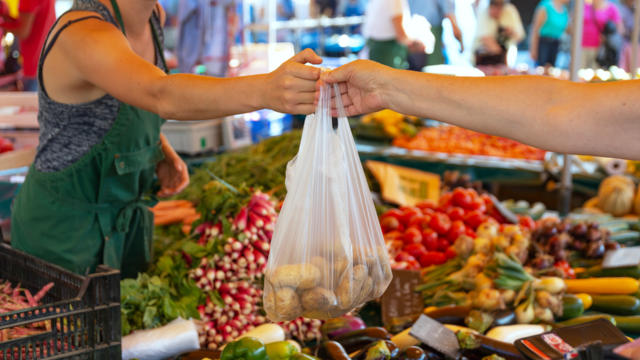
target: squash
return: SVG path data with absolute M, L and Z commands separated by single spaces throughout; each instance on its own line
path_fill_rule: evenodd
M 634 201 L 634 213 L 640 215 L 640 184 L 636 193 L 636 195 Z
M 635 186 L 633 182 L 629 177 L 621 175 L 615 175 L 607 178 L 601 183 L 598 192 L 598 207 L 605 212 L 617 216 L 622 216 L 632 212 L 635 190 Z

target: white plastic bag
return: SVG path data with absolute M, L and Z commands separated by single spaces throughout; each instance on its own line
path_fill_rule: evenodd
M 307 116 L 298 153 L 287 165 L 286 184 L 288 192 L 276 224 L 267 265 L 264 289 L 264 307 L 268 318 L 274 321 L 290 320 L 300 316 L 319 319 L 333 318 L 344 314 L 365 303 L 382 295 L 391 281 L 391 269 L 383 238 L 371 195 L 340 98 L 336 96 L 336 103 L 340 114 L 337 129 L 332 127 L 331 106 L 331 88 L 327 84 L 320 90 L 320 100 L 315 114 Z M 338 88 L 334 85 L 334 89 L 338 95 Z
M 179 318 L 159 328 L 147 330 L 137 331 L 122 338 L 122 360 L 136 359 L 141 360 L 159 360 L 171 358 L 186 352 L 198 350 L 200 347 L 196 325 L 192 320 L 187 320 Z

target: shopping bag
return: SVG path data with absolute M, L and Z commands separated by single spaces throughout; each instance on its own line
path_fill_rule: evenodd
M 287 193 L 275 227 L 264 282 L 264 306 L 268 319 L 275 321 L 291 320 L 301 316 L 318 319 L 326 319 L 340 316 L 383 294 L 392 279 L 391 268 L 372 198 L 340 98 L 336 95 L 335 100 L 340 115 L 334 130 L 331 113 L 331 89 L 327 84 L 321 88 L 319 103 L 315 113 L 306 117 L 298 153 L 287 165 L 285 185 Z M 333 90 L 339 94 L 337 84 Z

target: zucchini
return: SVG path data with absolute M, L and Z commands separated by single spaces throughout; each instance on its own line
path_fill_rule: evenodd
M 611 241 L 615 241 L 621 243 L 625 243 L 634 242 L 640 240 L 640 232 L 631 230 L 625 230 L 627 231 L 622 231 L 613 233 L 609 236 Z
M 582 300 L 576 296 L 571 294 L 567 294 L 563 296 L 563 313 L 559 320 L 567 320 L 579 317 L 584 313 L 584 305 Z
M 640 313 L 640 300 L 634 296 L 630 295 L 592 295 L 593 303 L 591 309 L 597 311 L 608 314 L 619 315 L 636 315 Z
M 600 277 L 629 277 L 637 279 L 640 279 L 640 266 L 621 267 L 611 268 L 604 268 L 603 269 L 601 265 L 597 265 L 590 268 L 579 274 L 579 278 Z
M 601 278 L 577 279 L 566 279 L 564 280 L 567 287 L 567 292 L 572 293 L 607 294 L 627 295 L 636 293 L 639 289 L 639 284 L 637 279 L 628 277 L 605 277 Z
M 640 333 L 640 316 L 615 316 L 614 318 L 616 322 L 616 326 L 622 331 L 626 333 L 632 333 L 636 334 Z
M 612 220 L 601 223 L 599 225 L 600 228 L 609 230 L 611 233 L 615 233 L 620 231 L 629 230 L 629 224 L 628 222 L 624 220 L 616 219 L 617 220 Z
M 605 319 L 609 321 L 616 326 L 616 321 L 614 317 L 610 315 L 604 314 L 597 314 L 595 315 L 586 315 L 582 316 L 572 319 L 556 323 L 559 327 L 563 327 L 577 325 L 581 324 L 600 319 Z

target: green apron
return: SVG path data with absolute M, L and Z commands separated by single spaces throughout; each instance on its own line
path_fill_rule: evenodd
M 446 60 L 444 56 L 443 41 L 442 42 L 443 32 L 443 28 L 440 24 L 440 26 L 432 26 L 431 31 L 435 38 L 434 51 L 427 56 L 426 63 L 425 65 L 436 65 L 445 64 Z
M 72 165 L 58 172 L 40 172 L 32 166 L 16 199 L 12 213 L 12 246 L 77 273 L 94 272 L 97 265 L 102 264 L 122 270 L 122 277 L 135 277 L 139 271 L 144 271 L 150 261 L 153 229 L 153 215 L 148 208 L 157 202 L 151 191 L 154 180 L 156 163 L 163 158 L 159 135 L 164 120 L 157 115 L 121 102 L 115 122 L 102 141 Z M 123 31 L 124 26 L 117 4 L 112 0 L 114 11 Z M 155 28 L 151 21 L 155 46 L 163 53 Z
M 408 48 L 404 45 L 395 40 L 390 40 L 382 41 L 370 39 L 366 42 L 369 49 L 369 59 L 397 69 L 408 69 L 409 66 L 408 61 Z

